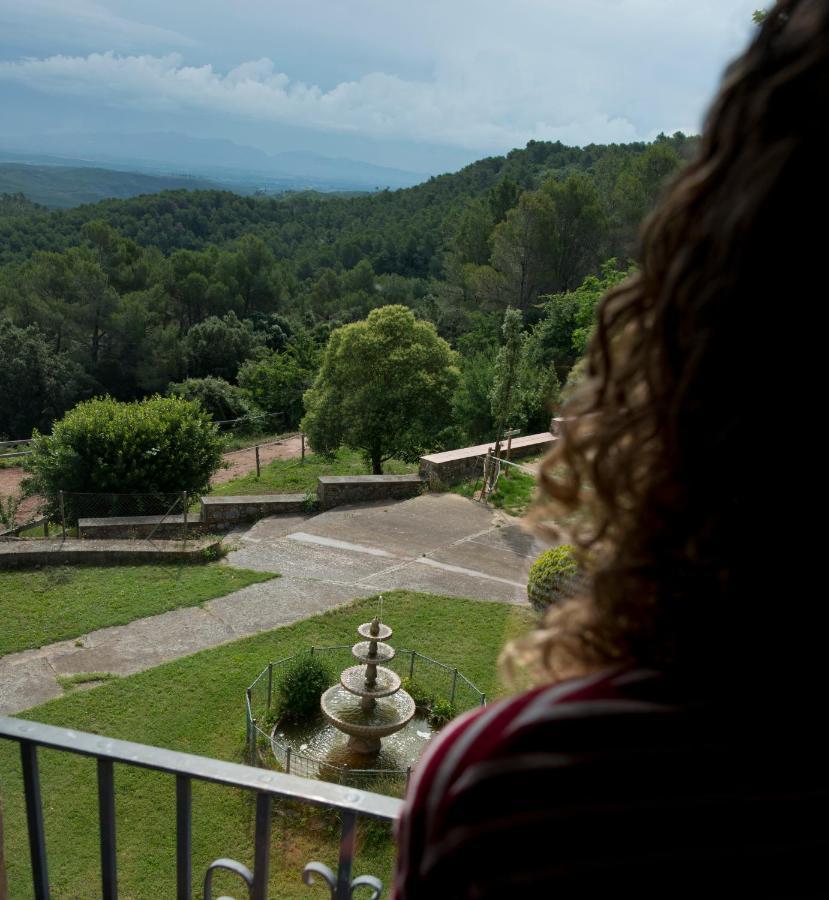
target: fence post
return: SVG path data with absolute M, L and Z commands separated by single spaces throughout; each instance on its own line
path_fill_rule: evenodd
M 450 703 L 454 705 L 455 701 L 457 681 L 458 675 L 458 669 L 454 668 L 453 672 L 453 676 L 451 692 Z
M 48 538 L 49 536 L 49 521 L 48 514 L 44 519 L 44 537 Z
M 65 507 L 64 506 L 64 491 L 60 489 L 59 494 L 59 500 L 61 520 L 62 530 L 62 539 L 65 540 L 66 538 Z
M 412 679 L 413 677 L 416 651 L 411 651 L 409 671 L 409 678 Z
M 270 714 L 272 698 L 273 672 L 273 664 L 271 661 L 268 665 L 268 686 L 267 709 L 268 714 Z
M 481 696 L 480 702 L 480 706 L 482 707 L 486 705 L 486 695 L 482 693 Z
M 409 765 L 406 770 L 405 791 L 408 792 L 412 769 L 411 765 Z
M 257 480 L 260 476 L 260 464 L 259 447 L 258 443 L 255 447 L 255 452 L 256 470 Z
M 183 516 L 183 539 L 186 546 L 188 526 L 188 493 L 186 490 L 182 492 Z
M 286 774 L 290 774 L 291 767 L 291 763 L 292 749 L 290 746 L 286 746 Z
M 305 437 L 304 432 L 300 432 L 301 440 L 301 464 L 304 463 L 305 455 Z

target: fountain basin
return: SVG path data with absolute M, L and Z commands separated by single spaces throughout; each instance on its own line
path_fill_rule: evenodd
M 321 709 L 324 716 L 333 726 L 349 736 L 349 745 L 355 752 L 367 754 L 379 752 L 381 746 L 380 739 L 399 731 L 412 719 L 416 711 L 415 702 L 409 694 L 401 690 L 375 701 L 372 709 L 365 709 L 361 704 L 361 698 L 340 685 L 335 685 L 324 692 L 321 698 Z

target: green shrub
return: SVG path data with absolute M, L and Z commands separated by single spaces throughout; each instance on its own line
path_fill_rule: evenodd
M 430 707 L 434 701 L 434 696 L 421 683 L 414 679 L 407 676 L 402 679 L 401 684 L 401 689 L 406 691 L 413 699 L 417 707 Z
M 207 489 L 210 477 L 221 465 L 223 444 L 217 428 L 197 402 L 157 396 L 137 402 L 123 403 L 106 397 L 79 404 L 55 424 L 51 435 L 35 434 L 25 468 L 33 474 L 27 481 L 26 489 L 45 495 L 49 505 L 49 513 L 54 519 L 60 516 L 59 492 L 99 494 L 172 494 L 184 491 L 196 493 Z M 68 520 L 73 523 L 78 514 L 69 502 L 65 507 Z M 107 511 L 96 511 L 86 515 L 107 515 Z
M 441 728 L 457 715 L 457 711 L 454 705 L 449 701 L 442 699 L 437 699 L 432 702 L 428 717 L 428 721 L 431 727 L 437 729 Z
M 534 609 L 540 613 L 545 612 L 550 605 L 556 604 L 573 595 L 582 582 L 582 573 L 574 556 L 572 546 L 564 544 L 542 553 L 533 564 L 529 572 L 527 591 L 529 600 Z
M 295 660 L 278 676 L 274 685 L 276 718 L 291 724 L 296 724 L 308 719 L 320 710 L 320 697 L 324 690 L 335 682 L 336 676 L 328 664 L 318 656 L 306 653 Z
M 168 387 L 168 396 L 198 401 L 214 421 L 226 421 L 255 415 L 258 411 L 242 389 L 220 378 L 209 376 L 202 378 L 190 378 L 180 383 L 171 383 Z M 239 423 L 249 430 L 254 425 L 252 421 Z M 244 430 L 238 426 L 236 430 Z

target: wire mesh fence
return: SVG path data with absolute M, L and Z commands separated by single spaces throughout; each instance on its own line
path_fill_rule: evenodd
M 280 769 L 290 774 L 347 784 L 384 793 L 397 793 L 407 785 L 411 769 L 382 769 L 342 767 L 332 764 L 324 759 L 301 751 L 279 738 L 276 726 L 278 722 L 278 687 L 281 675 L 306 654 L 321 656 L 333 673 L 338 673 L 354 664 L 351 644 L 324 647 L 313 647 L 268 664 L 246 690 L 245 696 L 247 752 L 249 762 L 254 765 L 267 766 L 275 762 Z M 402 686 L 417 695 L 416 700 L 428 696 L 431 703 L 442 701 L 449 704 L 455 715 L 486 704 L 486 696 L 460 670 L 413 650 L 397 648 L 395 658 L 383 664 L 404 679 Z
M 128 493 L 73 492 L 61 491 L 51 504 L 53 517 L 58 521 L 65 536 L 84 538 L 140 540 L 186 540 L 200 532 L 202 523 L 190 507 L 192 499 L 188 491 Z

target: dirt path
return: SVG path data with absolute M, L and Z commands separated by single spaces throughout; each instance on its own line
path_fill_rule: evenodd
M 222 484 L 255 471 L 255 449 L 247 449 L 226 453 L 223 460 L 228 464 L 228 468 L 221 468 L 211 479 L 211 485 Z M 301 439 L 299 435 L 287 438 L 275 443 L 261 446 L 259 452 L 260 462 L 262 466 L 276 459 L 283 459 L 298 458 L 301 454 Z
M 0 468 L 0 502 L 5 502 L 8 497 L 19 497 L 21 493 L 21 483 L 26 474 L 21 467 L 4 468 Z M 38 496 L 33 496 L 21 501 L 17 513 L 17 522 L 25 522 L 36 517 L 42 498 Z

